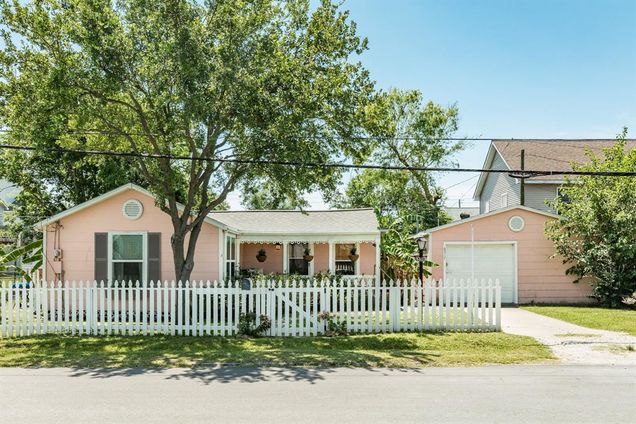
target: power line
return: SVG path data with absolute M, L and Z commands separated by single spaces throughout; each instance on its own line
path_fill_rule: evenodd
M 131 157 L 147 159 L 160 159 L 240 164 L 245 165 L 269 165 L 316 168 L 366 169 L 408 171 L 437 172 L 494 173 L 516 174 L 518 179 L 520 175 L 526 178 L 541 176 L 565 175 L 580 176 L 600 176 L 613 177 L 636 176 L 636 171 L 575 171 L 553 170 L 488 169 L 474 168 L 432 167 L 401 166 L 391 165 L 328 163 L 287 161 L 277 160 L 225 158 L 214 158 L 185 156 L 149 153 L 143 153 L 77 149 L 59 148 L 39 148 L 32 146 L 19 146 L 0 144 L 0 148 L 14 150 L 31 151 L 42 150 L 50 152 L 122 157 Z
M 470 191 L 476 186 L 477 182 L 477 181 L 470 186 L 468 188 L 461 196 L 458 200 L 463 200 L 468 192 Z
M 472 137 L 466 136 L 464 137 L 430 137 L 431 140 L 446 141 L 513 141 L 530 141 L 538 143 L 545 143 L 574 141 L 579 142 L 612 141 L 616 141 L 616 138 L 550 138 L 548 139 L 504 137 L 482 137 L 484 136 Z M 67 135 L 91 135 L 114 136 L 138 136 L 145 137 L 149 136 L 158 137 L 164 135 L 162 134 L 143 132 L 124 132 L 93 130 L 75 130 L 64 132 Z M 427 137 L 378 136 L 349 136 L 345 138 L 353 140 L 388 140 L 417 141 L 427 139 Z M 305 136 L 304 139 L 324 139 L 326 136 Z M 0 130 L 0 133 L 11 133 L 13 130 L 5 128 Z M 570 145 L 572 147 L 583 148 L 587 146 L 576 146 Z
M 478 175 L 473 175 L 475 176 L 471 176 L 471 177 L 446 187 L 441 187 L 445 190 L 455 187 L 471 180 L 478 177 Z

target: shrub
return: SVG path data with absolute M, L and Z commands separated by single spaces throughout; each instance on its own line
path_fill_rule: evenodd
M 318 316 L 319 321 L 322 321 L 326 323 L 326 330 L 325 335 L 330 336 L 344 336 L 348 335 L 347 325 L 345 320 L 338 320 L 334 314 L 329 312 L 323 311 Z
M 556 251 L 570 266 L 567 273 L 576 277 L 576 281 L 591 281 L 593 289 L 592 296 L 604 306 L 613 307 L 622 307 L 624 298 L 630 296 L 636 289 L 636 246 L 634 242 L 636 231 L 636 209 L 633 204 L 636 193 L 636 179 L 632 177 L 621 177 L 587 175 L 576 178 L 563 186 L 560 191 L 561 196 L 555 200 L 554 206 L 562 218 L 549 222 L 546 231 L 548 236 L 554 243 Z M 622 133 L 613 147 L 604 150 L 599 157 L 588 151 L 589 163 L 584 165 L 572 165 L 576 171 L 610 172 L 626 172 L 636 170 L 636 151 L 627 149 L 625 143 L 626 132 Z
M 253 337 L 258 337 L 269 330 L 271 327 L 271 320 L 265 315 L 260 315 L 260 324 L 256 325 L 256 313 L 244 313 L 239 316 L 238 330 L 238 334 L 242 336 Z

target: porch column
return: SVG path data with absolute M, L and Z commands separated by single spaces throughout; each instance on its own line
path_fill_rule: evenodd
M 235 238 L 235 264 L 237 275 L 240 273 L 241 267 L 241 241 L 239 236 L 237 235 Z
M 375 242 L 375 265 L 376 283 L 378 286 L 381 282 L 381 239 L 380 237 L 376 237 Z
M 334 242 L 329 240 L 328 245 L 328 259 L 329 261 L 328 265 L 328 269 L 330 274 L 335 274 L 334 263 L 335 263 L 335 259 L 334 254 L 335 254 L 334 249 Z
M 226 267 L 224 255 L 225 245 L 225 230 L 219 230 L 218 233 L 219 252 L 218 253 L 218 278 L 221 283 L 224 279 L 225 275 L 225 265 Z
M 289 242 L 286 241 L 282 243 L 283 254 L 282 256 L 283 260 L 282 269 L 283 274 L 289 273 L 288 272 L 288 248 Z
M 308 247 L 311 253 L 314 257 L 314 258 L 315 259 L 308 263 L 308 276 L 313 277 L 315 271 L 314 266 L 316 254 L 315 256 L 315 244 L 313 243 L 308 243 Z

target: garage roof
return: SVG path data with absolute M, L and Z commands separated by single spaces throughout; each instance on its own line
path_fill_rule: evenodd
M 559 218 L 559 215 L 524 206 L 517 205 L 499 209 L 487 213 L 481 214 L 447 224 L 431 228 L 428 229 L 416 234 L 414 237 L 419 237 L 427 235 L 439 230 L 462 224 L 469 222 L 475 221 L 483 218 L 488 217 L 516 209 L 523 210 L 534 213 L 554 218 Z

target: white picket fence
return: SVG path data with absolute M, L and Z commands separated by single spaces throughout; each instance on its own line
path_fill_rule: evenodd
M 500 331 L 501 288 L 498 281 L 428 281 L 424 284 L 413 282 L 389 282 L 378 284 L 373 281 L 344 280 L 339 282 L 332 281 L 244 282 L 202 282 L 133 284 L 85 282 L 72 282 L 49 284 L 42 282 L 18 285 L 4 285 L 0 287 L 0 333 L 4 338 L 47 334 L 98 335 L 177 335 L 200 336 L 206 335 L 227 336 L 236 334 L 240 315 L 247 312 L 256 313 L 258 325 L 263 314 L 272 321 L 268 336 L 306 336 L 325 333 L 326 323 L 318 319 L 321 312 L 330 312 L 336 320 L 345 322 L 349 333 L 365 333 L 411 331 Z

